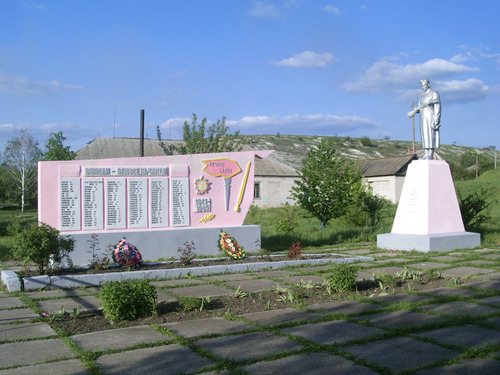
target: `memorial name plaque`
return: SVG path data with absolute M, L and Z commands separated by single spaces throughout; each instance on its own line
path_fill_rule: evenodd
M 80 178 L 61 178 L 59 188 L 60 226 L 61 230 L 81 230 L 81 219 L 80 196 Z
M 169 182 L 168 178 L 150 178 L 149 183 L 149 197 L 150 219 L 150 227 L 167 227 L 169 224 L 168 217 L 169 219 L 169 213 L 168 190 Z
M 126 227 L 126 219 L 125 182 L 125 178 L 108 178 L 106 181 L 106 229 L 122 229 Z
M 190 221 L 189 204 L 189 178 L 171 178 L 171 195 L 172 199 L 171 203 L 172 211 L 172 226 L 189 226 Z
M 103 182 L 102 178 L 90 178 L 86 179 L 83 179 L 83 226 L 84 230 L 96 230 L 103 229 L 104 214 L 103 203 L 104 199 L 103 190 Z
M 128 178 L 128 228 L 147 228 L 147 178 Z

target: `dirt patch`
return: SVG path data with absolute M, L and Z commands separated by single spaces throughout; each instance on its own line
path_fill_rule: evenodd
M 84 313 L 75 318 L 66 315 L 55 319 L 50 323 L 50 317 L 46 319 L 52 327 L 60 329 L 70 335 L 142 325 L 159 324 L 221 316 L 228 312 L 235 315 L 270 310 L 282 309 L 289 307 L 305 307 L 313 304 L 364 297 L 374 297 L 382 293 L 395 294 L 401 294 L 409 291 L 419 291 L 441 287 L 449 283 L 449 279 L 442 278 L 429 280 L 424 276 L 419 283 L 411 280 L 396 281 L 396 285 L 390 286 L 383 290 L 379 284 L 372 281 L 357 282 L 357 292 L 329 293 L 325 287 L 317 284 L 313 287 L 297 286 L 289 288 L 293 300 L 289 296 L 288 291 L 282 291 L 272 290 L 249 294 L 243 297 L 229 296 L 214 297 L 201 311 L 183 311 L 181 306 L 176 302 L 158 304 L 156 316 L 128 321 L 123 321 L 114 325 L 104 318 L 102 311 Z

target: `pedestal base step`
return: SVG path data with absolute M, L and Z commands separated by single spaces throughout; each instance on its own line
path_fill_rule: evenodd
M 381 234 L 377 235 L 377 247 L 392 250 L 404 250 L 409 251 L 414 250 L 423 252 L 440 251 L 449 251 L 457 249 L 473 248 L 480 245 L 481 242 L 479 233 L 465 232 L 460 232 L 456 233 L 432 234 L 428 235 L 406 234 L 391 233 Z

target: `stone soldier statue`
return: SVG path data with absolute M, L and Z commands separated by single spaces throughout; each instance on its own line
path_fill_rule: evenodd
M 441 125 L 441 106 L 439 93 L 430 87 L 430 81 L 427 79 L 420 80 L 421 86 L 424 91 L 421 95 L 418 106 L 407 114 L 409 117 L 413 117 L 416 113 L 420 113 L 420 125 L 422 144 L 424 151 L 423 160 L 432 160 L 434 157 L 434 150 L 440 146 L 440 138 L 439 129 Z

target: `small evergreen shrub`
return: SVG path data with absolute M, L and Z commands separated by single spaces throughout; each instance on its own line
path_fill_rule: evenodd
M 44 223 L 34 223 L 26 229 L 21 232 L 16 238 L 16 242 L 14 248 L 14 253 L 15 257 L 24 261 L 30 261 L 36 263 L 40 274 L 44 274 L 51 261 L 55 263 L 61 263 L 64 259 L 71 265 L 71 260 L 68 254 L 74 250 L 74 239 L 70 236 L 60 236 L 58 230 Z
M 113 325 L 115 321 L 129 320 L 133 320 L 140 317 L 152 316 L 156 312 L 157 297 L 157 293 L 155 288 L 147 279 L 141 280 L 128 280 L 120 282 L 110 282 L 102 285 L 99 294 L 99 298 L 102 302 L 104 315 Z
M 328 281 L 332 289 L 338 292 L 350 291 L 354 291 L 356 288 L 356 280 L 357 268 L 347 263 L 342 263 L 335 266 L 327 277 L 327 281 Z

